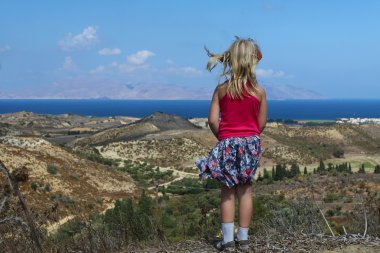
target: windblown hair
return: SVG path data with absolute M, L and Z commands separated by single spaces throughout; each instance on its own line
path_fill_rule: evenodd
M 210 71 L 216 67 L 218 63 L 222 63 L 222 74 L 220 75 L 219 82 L 220 84 L 220 78 L 225 77 L 229 83 L 227 86 L 227 92 L 230 97 L 234 99 L 237 98 L 242 99 L 245 94 L 242 94 L 244 90 L 248 92 L 248 95 L 255 95 L 255 91 L 257 87 L 257 82 L 255 72 L 256 66 L 262 56 L 259 47 L 255 41 L 252 38 L 242 39 L 237 36 L 235 40 L 228 49 L 228 50 L 221 54 L 213 54 L 205 47 L 206 52 L 210 58 L 207 64 L 207 69 Z

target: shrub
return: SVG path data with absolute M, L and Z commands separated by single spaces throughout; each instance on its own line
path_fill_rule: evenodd
M 344 150 L 342 148 L 338 148 L 333 151 L 333 156 L 337 158 L 341 158 L 344 157 Z
M 344 197 L 343 198 L 343 202 L 346 203 L 352 203 L 353 199 L 352 196 L 346 196 Z
M 47 171 L 52 175 L 58 174 L 57 173 L 57 167 L 53 164 L 48 164 L 47 167 Z
M 50 192 L 51 191 L 51 187 L 49 183 L 46 183 L 44 189 L 46 192 Z
M 169 193 L 182 195 L 187 194 L 197 194 L 203 192 L 208 189 L 209 189 L 209 185 L 207 184 L 203 185 L 196 179 L 187 178 L 183 178 L 183 179 L 173 182 L 166 187 L 168 188 L 160 187 L 159 190 L 164 193 Z
M 330 209 L 326 212 L 326 216 L 331 217 L 335 215 L 335 214 L 334 210 Z
M 374 171 L 374 173 L 380 174 L 380 165 L 376 165 Z
M 336 194 L 332 193 L 327 193 L 324 197 L 323 199 L 325 203 L 331 203 L 337 200 L 338 198 Z
M 363 163 L 359 169 L 358 173 L 365 173 L 365 170 L 364 165 Z
M 75 181 L 79 181 L 79 179 L 77 175 L 71 174 L 70 176 L 70 180 L 71 179 Z
M 31 183 L 31 187 L 35 192 L 37 190 L 38 186 L 39 185 L 35 182 L 33 182 Z
M 56 194 L 53 194 L 50 198 L 52 201 L 59 202 L 63 203 L 67 208 L 76 206 L 75 205 L 75 201 L 68 196 L 63 195 L 60 193 Z

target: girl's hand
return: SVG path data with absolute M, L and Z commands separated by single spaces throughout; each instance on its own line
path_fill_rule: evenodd
M 218 92 L 220 84 L 215 88 L 210 106 L 209 114 L 208 119 L 208 123 L 210 127 L 211 131 L 212 131 L 216 138 L 218 138 L 219 126 L 220 107 L 219 104 L 219 96 Z
M 260 107 L 258 117 L 259 124 L 260 128 L 260 132 L 262 132 L 264 129 L 266 125 L 267 121 L 267 105 L 266 94 L 265 90 L 261 87 L 260 86 L 261 100 Z

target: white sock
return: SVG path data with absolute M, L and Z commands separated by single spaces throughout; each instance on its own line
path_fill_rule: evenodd
M 223 236 L 223 244 L 225 244 L 229 242 L 234 240 L 234 224 L 233 222 L 231 223 L 223 223 L 221 224 Z
M 248 240 L 248 232 L 249 228 L 244 228 L 239 226 L 238 229 L 237 236 L 237 240 Z

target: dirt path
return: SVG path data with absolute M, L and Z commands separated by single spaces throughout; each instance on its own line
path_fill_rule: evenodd
M 160 169 L 160 171 L 164 171 L 171 170 L 173 171 L 173 175 L 178 176 L 172 180 L 158 185 L 159 186 L 167 186 L 176 181 L 178 181 L 184 178 L 198 178 L 198 175 L 194 173 L 185 172 L 183 171 L 177 170 L 171 167 L 159 167 Z M 153 186 L 148 188 L 150 190 L 155 190 L 156 188 L 156 186 Z
M 75 215 L 71 215 L 64 217 L 58 221 L 47 225 L 46 227 L 47 231 L 48 234 L 55 233 L 61 225 L 62 225 L 76 217 Z

